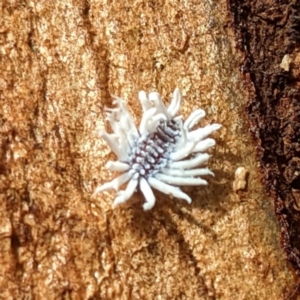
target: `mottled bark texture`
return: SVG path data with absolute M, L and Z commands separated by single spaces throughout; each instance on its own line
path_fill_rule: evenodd
M 300 273 L 300 129 L 300 55 L 299 51 L 300 41 L 300 6 L 299 1 L 229 1 L 239 42 L 239 46 L 245 54 L 243 69 L 245 79 L 250 86 L 251 96 L 247 108 L 251 129 L 257 146 L 258 156 L 264 176 L 265 182 L 273 197 L 282 235 L 282 243 L 290 261 L 299 275 Z
M 0 296 L 5 299 L 240 299 L 280 299 L 293 293 L 294 279 L 287 267 L 286 258 L 280 244 L 280 235 L 271 201 L 264 191 L 247 125 L 245 112 L 248 96 L 239 68 L 244 54 L 236 50 L 235 37 L 225 1 L 103 1 L 95 0 L 33 1 L 1 0 L 0 5 L 0 281 Z M 112 211 L 113 192 L 106 192 L 91 200 L 94 188 L 117 175 L 104 169 L 106 161 L 115 158 L 105 143 L 97 137 L 97 132 L 103 125 L 108 130 L 104 117 L 104 106 L 112 106 L 112 95 L 122 96 L 138 123 L 142 112 L 136 96 L 139 90 L 159 91 L 167 103 L 176 85 L 183 91 L 182 115 L 186 116 L 199 106 L 207 111 L 207 116 L 202 125 L 215 122 L 223 124 L 222 130 L 212 136 L 218 141 L 208 166 L 216 173 L 207 187 L 188 188 L 184 190 L 194 200 L 191 205 L 158 193 L 156 207 L 148 213 L 142 211 L 143 196 L 137 191 L 129 203 Z M 285 158 L 289 169 L 274 169 L 276 158 L 283 164 L 285 155 L 271 156 L 275 149 L 282 151 L 296 151 L 295 133 L 297 81 L 289 82 L 297 73 L 297 56 L 292 42 L 285 53 L 280 47 L 297 36 L 290 26 L 290 34 L 272 46 L 277 56 L 269 56 L 272 42 L 252 33 L 240 45 L 256 45 L 249 56 L 253 62 L 260 58 L 262 64 L 249 66 L 254 70 L 247 82 L 255 84 L 256 95 L 247 109 L 253 112 L 253 126 L 261 140 L 272 139 L 263 155 L 269 159 L 270 177 L 276 179 L 281 174 L 285 181 L 276 180 L 278 193 L 282 186 L 297 189 L 297 179 L 288 170 L 297 166 L 297 160 Z M 269 22 L 271 12 L 263 8 L 255 21 L 266 26 L 254 27 L 255 31 L 266 30 L 265 37 L 272 34 L 268 30 L 274 22 L 274 30 L 280 36 L 279 26 L 284 27 L 294 15 L 292 6 L 282 6 L 291 11 L 284 20 L 276 8 Z M 283 210 L 289 213 L 286 222 L 292 220 L 294 202 L 282 196 Z M 288 72 L 278 68 L 284 54 L 291 54 L 292 63 Z M 239 7 L 230 6 L 235 16 L 248 17 L 247 13 L 239 12 Z M 272 106 L 284 121 L 273 119 Z M 257 129 L 260 114 L 265 128 Z M 297 232 L 293 224 L 288 223 L 294 236 Z

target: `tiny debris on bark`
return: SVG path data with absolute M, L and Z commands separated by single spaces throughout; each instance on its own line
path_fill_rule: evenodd
M 284 70 L 288 72 L 290 68 L 290 64 L 292 60 L 291 59 L 289 55 L 287 54 L 285 55 L 284 56 L 280 64 L 280 67 Z
M 247 186 L 247 182 L 248 172 L 244 167 L 238 167 L 236 171 L 235 172 L 235 179 L 233 183 L 233 189 L 235 192 L 241 190 L 245 190 Z

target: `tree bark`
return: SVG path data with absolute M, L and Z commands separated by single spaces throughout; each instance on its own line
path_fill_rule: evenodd
M 0 296 L 10 299 L 279 299 L 293 295 L 295 278 L 289 269 L 280 239 L 282 229 L 284 246 L 294 266 L 298 267 L 298 221 L 297 202 L 298 178 L 295 174 L 298 167 L 297 153 L 299 128 L 298 103 L 297 8 L 294 4 L 275 6 L 272 2 L 259 6 L 246 2 L 226 1 L 98 1 L 94 0 L 52 1 L 2 1 L 0 8 L 0 207 Z M 155 208 L 147 213 L 142 210 L 143 197 L 138 190 L 129 202 L 113 210 L 114 191 L 91 196 L 96 187 L 118 175 L 106 170 L 105 162 L 116 159 L 108 146 L 96 134 L 103 126 L 109 131 L 103 107 L 113 107 L 112 94 L 124 98 L 138 125 L 142 116 L 137 96 L 139 90 L 160 92 L 166 104 L 176 86 L 184 93 L 181 111 L 184 118 L 197 108 L 202 108 L 208 113 L 202 124 L 221 123 L 223 128 L 213 136 L 217 142 L 208 165 L 216 174 L 207 187 L 188 188 L 184 190 L 193 200 L 191 205 L 157 192 Z M 275 217 L 272 198 L 266 194 L 256 155 L 257 148 L 260 152 L 260 165 L 264 170 L 264 181 L 274 192 L 275 206 L 280 228 Z M 247 119 L 250 115 L 250 129 L 257 140 L 251 138 Z

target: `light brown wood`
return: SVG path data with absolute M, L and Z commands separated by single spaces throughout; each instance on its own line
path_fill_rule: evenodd
M 239 70 L 240 57 L 235 48 L 233 32 L 226 28 L 228 21 L 225 2 L 214 1 L 30 1 L 23 5 L 15 1 L 6 1 L 0 12 L 0 99 L 1 158 L 0 167 L 0 267 L 0 294 L 8 299 L 20 299 L 26 296 L 38 299 L 129 299 L 279 299 L 293 282 L 280 243 L 278 230 L 270 200 L 264 192 L 258 172 L 254 147 L 248 133 L 244 113 L 247 97 Z M 215 178 L 209 178 L 209 187 L 185 188 L 193 200 L 192 206 L 156 192 L 157 202 L 153 211 L 145 213 L 141 209 L 142 194 L 136 193 L 130 203 L 112 211 L 113 192 L 106 192 L 90 199 L 95 187 L 117 175 L 105 170 L 106 160 L 115 158 L 107 145 L 97 137 L 97 130 L 106 125 L 103 107 L 112 105 L 111 94 L 124 98 L 138 123 L 141 118 L 141 109 L 137 98 L 138 90 L 159 91 L 167 102 L 176 85 L 182 90 L 184 98 L 181 111 L 185 117 L 196 108 L 204 108 L 208 114 L 202 124 L 218 122 L 224 127 L 213 135 L 217 142 L 209 166 L 215 173 Z M 234 174 L 238 167 L 244 167 L 249 174 L 245 191 L 233 191 Z

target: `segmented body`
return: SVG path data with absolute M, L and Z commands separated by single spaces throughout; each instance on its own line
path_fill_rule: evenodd
M 172 153 L 181 134 L 179 125 L 177 121 L 173 120 L 168 121 L 160 120 L 160 122 L 156 129 L 156 131 L 147 135 L 143 135 L 138 139 L 136 147 L 134 147 L 132 153 L 129 157 L 129 164 L 131 165 L 131 169 L 135 171 L 140 176 L 147 178 L 155 174 L 165 167 L 166 167 L 170 159 L 170 154 Z
M 96 188 L 94 195 L 105 190 L 113 189 L 118 192 L 113 204 L 114 207 L 129 200 L 136 190 L 140 190 L 145 197 L 144 210 L 149 210 L 154 206 L 156 199 L 153 189 L 191 203 L 191 198 L 177 186 L 184 185 L 206 185 L 207 181 L 199 176 L 214 175 L 208 168 L 199 168 L 199 166 L 207 162 L 210 156 L 206 151 L 215 145 L 215 140 L 207 137 L 213 132 L 220 128 L 221 124 L 206 125 L 195 130 L 191 129 L 206 115 L 203 109 L 194 110 L 184 122 L 177 114 L 180 107 L 182 95 L 179 89 L 175 89 L 172 100 L 169 106 L 165 106 L 158 92 L 153 92 L 148 95 L 142 90 L 139 94 L 139 98 L 143 111 L 143 115 L 139 127 L 137 128 L 131 115 L 122 99 L 115 97 L 116 107 L 106 109 L 106 119 L 110 122 L 113 132 L 111 134 L 101 130 L 100 135 L 108 144 L 117 157 L 117 161 L 110 161 L 105 165 L 108 169 L 123 173 L 111 181 Z M 128 183 L 125 189 L 121 190 L 122 184 Z

